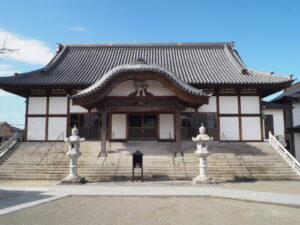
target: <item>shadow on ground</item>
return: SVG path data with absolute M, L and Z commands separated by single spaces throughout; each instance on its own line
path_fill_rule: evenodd
M 1 190 L 0 188 L 0 209 L 3 209 L 15 206 L 22 204 L 31 202 L 39 200 L 49 198 L 54 196 L 51 195 L 46 195 L 39 191 L 11 191 Z

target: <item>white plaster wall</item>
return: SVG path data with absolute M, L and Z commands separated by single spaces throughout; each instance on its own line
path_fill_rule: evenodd
M 80 106 L 76 105 L 72 105 L 72 100 L 70 100 L 70 112 L 73 113 L 83 113 L 88 112 L 88 110 Z
M 260 112 L 260 100 L 259 96 L 242 96 L 240 97 L 241 103 L 241 113 L 244 114 L 259 114 Z
M 198 107 L 198 112 L 217 112 L 216 100 L 216 96 L 211 96 L 209 99 L 209 103 L 206 105 L 202 105 L 199 109 Z
M 62 139 L 66 136 L 67 124 L 67 118 L 65 117 L 50 117 L 48 120 L 48 140 L 58 140 L 59 135 L 60 137 L 59 141 L 60 140 L 64 140 Z M 60 136 L 63 131 L 64 135 Z
M 28 117 L 27 132 L 27 139 L 28 141 L 33 140 L 45 140 L 45 136 L 46 118 L 44 117 Z
M 111 133 L 112 131 L 111 135 L 112 139 L 126 139 L 126 114 L 112 114 L 112 119 L 111 117 L 112 122 Z
M 67 97 L 50 97 L 49 100 L 49 114 L 67 114 Z
M 283 109 L 267 109 L 263 112 L 267 115 L 273 115 L 274 129 L 274 135 L 283 135 L 285 134 L 284 131 L 285 130 L 284 125 L 284 114 Z
M 175 94 L 167 88 L 163 86 L 161 82 L 154 80 L 147 80 L 146 82 L 149 86 L 146 90 L 155 96 L 174 96 Z M 111 92 L 109 92 L 107 96 L 127 96 L 136 90 L 134 88 L 133 80 L 128 80 L 126 81 L 125 81 L 116 86 Z
M 155 96 L 175 96 L 175 94 L 167 88 L 163 86 L 163 85 L 160 81 L 152 80 L 148 80 L 147 83 L 149 86 L 147 90 Z
M 238 117 L 220 117 L 220 139 L 222 140 L 226 140 L 227 137 L 227 140 L 239 140 L 239 122 Z M 226 137 L 226 139 L 222 134 L 224 133 Z
M 257 140 L 257 141 L 261 140 L 261 126 L 260 117 L 243 117 L 241 118 L 242 126 L 242 140 Z
M 45 97 L 29 97 L 28 102 L 28 114 L 46 114 L 46 110 L 47 98 Z
M 300 125 L 300 102 L 296 102 L 298 103 L 294 103 L 293 106 L 293 118 L 294 126 Z
M 159 114 L 159 138 L 162 139 L 169 139 L 171 133 L 171 139 L 174 139 L 174 114 Z
M 300 133 L 294 133 L 295 149 L 295 154 L 296 158 L 300 163 Z
M 222 114 L 237 114 L 238 112 L 238 97 L 236 96 L 219 96 L 219 105 L 220 103 L 219 109 L 219 113 Z
M 123 82 L 118 85 L 107 94 L 107 96 L 127 96 L 133 92 L 134 91 L 133 82 L 132 80 L 128 80 Z

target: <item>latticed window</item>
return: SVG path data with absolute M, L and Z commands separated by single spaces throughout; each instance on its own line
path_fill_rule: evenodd
M 71 114 L 70 117 L 70 121 L 69 125 L 70 131 L 75 124 L 77 126 L 79 130 L 79 134 L 81 137 L 85 137 L 87 139 L 100 139 L 101 135 L 101 114 L 97 113 L 84 113 L 80 114 Z
M 181 113 L 181 138 L 185 140 L 189 139 L 190 140 L 191 138 L 196 136 L 199 132 L 198 130 L 202 123 L 206 127 L 208 135 L 214 137 L 215 141 L 217 138 L 217 123 L 216 118 L 217 118 L 215 113 L 207 113 L 187 112 L 183 112 L 185 113 Z

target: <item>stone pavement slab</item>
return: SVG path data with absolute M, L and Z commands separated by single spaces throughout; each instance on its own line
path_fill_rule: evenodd
M 90 225 L 100 224 L 111 225 L 175 225 L 197 225 L 201 224 L 210 225 L 254 225 L 281 225 L 285 224 L 290 225 L 299 225 L 300 217 L 299 208 L 276 205 L 217 198 L 209 197 L 193 197 L 139 196 L 71 196 L 43 204 L 0 217 L 0 225 L 27 225 L 31 224 L 46 225 Z
M 0 199 L 0 215 L 11 213 L 16 211 L 22 209 L 69 196 L 79 195 L 84 196 L 164 196 L 169 197 L 173 196 L 194 197 L 209 197 L 226 198 L 238 200 L 258 202 L 263 203 L 284 205 L 289 206 L 300 207 L 300 195 L 294 194 L 288 194 L 240 190 L 226 188 L 222 185 L 202 185 L 196 186 L 178 185 L 167 185 L 159 184 L 153 185 L 145 183 L 143 184 L 132 183 L 134 184 L 122 185 L 102 184 L 78 185 L 57 185 L 37 187 L 19 186 L 4 186 L 0 187 L 2 194 L 10 194 L 14 195 L 11 197 Z

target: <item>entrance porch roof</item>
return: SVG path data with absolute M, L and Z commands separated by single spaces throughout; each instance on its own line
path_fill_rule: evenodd
M 177 97 L 181 100 L 197 105 L 207 104 L 209 96 L 203 92 L 203 90 L 193 87 L 184 81 L 167 68 L 158 65 L 140 64 L 130 64 L 128 65 L 123 65 L 115 67 L 104 75 L 97 81 L 93 84 L 87 88 L 72 96 L 73 102 L 84 106 L 87 102 L 91 103 L 102 99 L 115 87 L 119 84 L 124 81 L 133 79 L 152 80 L 157 80 L 163 83 L 164 87 L 165 86 L 175 93 Z

